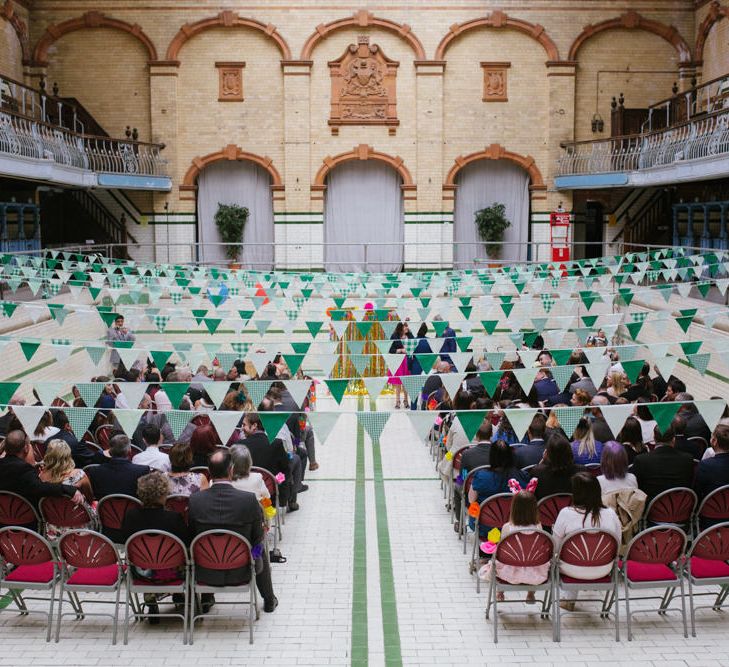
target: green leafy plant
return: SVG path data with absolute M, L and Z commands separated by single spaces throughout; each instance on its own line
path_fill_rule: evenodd
M 507 228 L 511 226 L 511 222 L 505 217 L 505 205 L 500 203 L 495 202 L 490 206 L 476 211 L 475 216 L 475 223 L 480 237 L 489 256 L 498 256 L 502 248 L 501 243 L 504 237 L 504 233 Z
M 237 260 L 240 252 L 244 230 L 249 214 L 249 208 L 233 204 L 228 205 L 219 203 L 217 211 L 214 218 L 215 223 L 223 243 L 235 245 L 225 245 L 225 253 L 229 260 L 233 261 Z

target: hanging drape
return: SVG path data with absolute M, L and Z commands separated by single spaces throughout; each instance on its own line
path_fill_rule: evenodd
M 327 271 L 348 272 L 360 271 L 391 272 L 400 270 L 403 263 L 403 243 L 404 238 L 403 203 L 400 175 L 385 163 L 374 160 L 361 161 L 349 161 L 335 167 L 329 174 L 325 198 L 324 235 L 325 243 L 325 263 Z
M 199 260 L 206 264 L 225 264 L 227 260 L 223 245 L 210 245 L 221 241 L 214 219 L 219 204 L 236 204 L 249 208 L 249 214 L 243 236 L 243 248 L 239 258 L 243 268 L 265 270 L 273 269 L 274 259 L 274 222 L 270 174 L 261 167 L 248 161 L 221 161 L 204 168 L 198 177 L 198 239 L 201 245 Z
M 479 237 L 475 222 L 475 212 L 496 203 L 505 204 L 505 215 L 512 225 L 504 232 L 504 242 L 509 244 L 504 246 L 500 258 L 509 261 L 524 261 L 527 257 L 527 250 L 529 215 L 529 177 L 526 171 L 507 161 L 480 160 L 465 166 L 459 173 L 456 180 L 457 185 L 454 218 L 454 250 L 455 268 L 474 268 L 474 258 L 484 259 L 488 256 Z

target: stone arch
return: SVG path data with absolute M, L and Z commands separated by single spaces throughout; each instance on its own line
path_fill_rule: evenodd
M 230 144 L 221 150 L 201 157 L 194 158 L 191 165 L 186 172 L 181 186 L 180 191 L 194 191 L 197 187 L 197 178 L 200 172 L 207 166 L 213 163 L 224 160 L 233 161 L 250 161 L 264 168 L 271 175 L 271 190 L 283 190 L 284 186 L 279 172 L 274 166 L 271 158 L 267 156 L 262 156 L 244 151 L 234 144 Z
M 29 62 L 31 57 L 29 37 L 27 27 L 25 23 L 15 12 L 15 8 L 12 0 L 6 0 L 0 11 L 0 18 L 4 19 L 10 23 L 16 34 L 20 44 L 23 62 L 25 63 Z
M 456 188 L 455 179 L 459 171 L 469 163 L 484 159 L 495 160 L 507 160 L 519 166 L 529 174 L 530 180 L 530 190 L 547 190 L 541 172 L 532 156 L 524 156 L 507 150 L 499 144 L 492 144 L 482 151 L 480 151 L 456 158 L 446 177 L 443 190 L 452 190 Z
M 332 157 L 328 156 L 324 160 L 315 177 L 311 190 L 326 190 L 326 178 L 330 171 L 339 164 L 353 160 L 377 160 L 386 163 L 399 173 L 403 181 L 401 186 L 403 190 L 414 190 L 416 186 L 413 181 L 412 176 L 401 157 L 375 151 L 372 147 L 365 144 L 361 144 L 350 151 Z
M 349 27 L 357 27 L 361 28 L 372 27 L 377 27 L 394 33 L 406 41 L 414 52 L 417 60 L 426 60 L 425 51 L 420 39 L 412 31 L 409 25 L 374 16 L 371 12 L 360 10 L 350 17 L 336 20 L 326 24 L 320 24 L 305 42 L 300 55 L 300 60 L 311 60 L 314 48 L 319 41 L 332 32 Z
M 703 62 L 704 50 L 709 34 L 713 28 L 714 24 L 725 18 L 729 18 L 729 7 L 724 7 L 715 1 L 710 4 L 709 12 L 700 25 L 698 29 L 698 34 L 695 49 L 695 63 L 700 66 Z
M 283 60 L 291 60 L 291 52 L 287 42 L 280 34 L 274 25 L 261 22 L 254 19 L 243 18 L 233 11 L 227 10 L 219 13 L 218 15 L 183 25 L 167 47 L 166 60 L 171 61 L 177 61 L 180 50 L 185 43 L 194 36 L 204 31 L 219 27 L 248 27 L 263 32 L 275 42 L 281 52 Z
M 434 60 L 439 61 L 445 60 L 445 53 L 452 41 L 462 34 L 471 30 L 486 27 L 501 29 L 512 29 L 527 35 L 541 44 L 545 51 L 549 61 L 559 61 L 558 49 L 555 43 L 547 33 L 544 27 L 538 24 L 533 24 L 527 21 L 510 17 L 500 10 L 496 10 L 487 16 L 470 20 L 463 23 L 452 25 L 447 33 L 441 40 L 436 50 Z
M 651 19 L 647 19 L 635 11 L 629 11 L 618 17 L 595 24 L 586 26 L 570 47 L 568 60 L 573 61 L 577 60 L 577 53 L 586 41 L 596 34 L 605 31 L 615 29 L 637 29 L 652 33 L 662 38 L 671 44 L 677 52 L 681 63 L 687 63 L 691 61 L 691 54 L 689 46 L 676 28 Z

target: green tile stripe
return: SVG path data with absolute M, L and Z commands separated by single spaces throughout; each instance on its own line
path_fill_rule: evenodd
M 353 567 L 351 651 L 351 663 L 353 667 L 366 667 L 368 663 L 368 640 L 366 546 L 365 465 L 364 444 L 364 430 L 362 425 L 358 424 L 357 431 L 356 448 L 354 522 Z M 358 410 L 362 410 L 364 399 L 361 395 L 358 400 Z
M 12 596 L 9 592 L 0 598 L 0 610 L 7 608 L 12 602 L 13 600 Z
M 372 441 L 373 466 L 378 550 L 382 622 L 383 630 L 385 659 L 386 667 L 402 667 L 402 659 L 394 581 L 385 491 L 380 444 L 379 439 Z M 375 402 L 370 402 L 370 410 L 376 409 Z

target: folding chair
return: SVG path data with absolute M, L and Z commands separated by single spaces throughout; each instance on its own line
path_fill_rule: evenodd
M 100 447 L 105 451 L 109 449 L 110 443 L 111 435 L 114 430 L 114 426 L 111 424 L 103 424 L 97 427 L 93 435 L 93 438 Z
M 72 530 L 62 535 L 58 542 L 57 549 L 61 559 L 61 574 L 59 602 L 55 641 L 59 642 L 61 621 L 64 615 L 73 615 L 82 620 L 86 616 L 100 616 L 111 617 L 113 621 L 112 644 L 116 644 L 117 638 L 120 596 L 124 575 L 124 569 L 118 553 L 111 540 L 97 532 L 86 530 Z M 82 602 L 77 595 L 82 592 L 97 593 L 115 593 L 113 614 L 105 613 L 89 613 L 83 611 Z M 70 593 L 75 601 L 73 613 L 62 614 L 64 591 Z M 107 601 L 93 598 L 85 602 L 107 604 Z
M 114 544 L 120 547 L 124 544 L 123 534 L 121 530 L 125 515 L 130 508 L 135 507 L 142 508 L 142 503 L 136 498 L 122 494 L 115 494 L 104 497 L 100 500 L 97 507 L 98 518 L 102 534 L 111 539 Z
M 211 478 L 209 468 L 206 466 L 194 466 L 190 468 L 190 472 L 194 472 L 203 474 L 209 482 Z
M 156 530 L 145 530 L 134 534 L 125 542 L 125 549 L 127 565 L 127 604 L 125 614 L 124 644 L 128 644 L 128 633 L 130 610 L 132 606 L 132 598 L 140 594 L 182 594 L 185 598 L 183 613 L 143 613 L 138 602 L 133 613 L 137 621 L 141 616 L 152 617 L 160 617 L 183 618 L 183 644 L 187 643 L 188 628 L 189 576 L 189 562 L 186 547 L 180 539 L 168 532 Z M 141 579 L 136 571 L 142 570 L 165 571 L 183 569 L 183 576 L 176 576 L 167 581 L 157 581 Z
M 687 487 L 675 487 L 658 494 L 647 506 L 643 519 L 643 530 L 651 525 L 668 524 L 678 525 L 689 531 L 698 500 L 695 492 Z
M 600 463 L 589 463 L 585 465 L 586 470 L 594 477 L 598 477 L 602 474 L 601 465 Z
M 33 529 L 42 530 L 42 522 L 40 517 L 34 506 L 25 498 L 17 494 L 7 491 L 0 491 L 0 527 L 13 526 L 18 526 Z
M 251 553 L 251 546 L 247 539 L 232 531 L 226 530 L 209 530 L 198 535 L 193 541 L 190 548 L 192 573 L 191 580 L 191 596 L 190 605 L 193 609 L 200 593 L 248 592 L 249 643 L 253 645 L 253 622 L 259 618 L 254 560 Z M 204 568 L 221 572 L 246 568 L 250 573 L 250 580 L 246 583 L 234 585 L 211 586 L 197 580 L 196 568 Z M 190 622 L 190 645 L 193 645 L 194 622 L 205 615 L 192 612 Z M 240 603 L 216 600 L 216 605 L 234 605 Z
M 540 523 L 545 530 L 550 533 L 560 511 L 564 508 L 572 505 L 572 494 L 568 493 L 559 493 L 546 496 L 538 502 L 538 511 Z
M 687 535 L 677 526 L 668 525 L 650 528 L 636 535 L 627 546 L 625 557 L 620 566 L 624 586 L 627 618 L 628 640 L 632 642 L 632 615 L 652 610 L 643 609 L 631 612 L 630 605 L 630 590 L 665 588 L 663 596 L 644 596 L 636 599 L 641 600 L 660 599 L 661 603 L 657 611 L 664 616 L 678 586 L 680 590 L 684 637 L 688 637 L 687 628 L 683 571 L 683 564 Z
M 729 521 L 729 485 L 725 485 L 714 490 L 703 499 L 698 508 L 695 519 L 695 534 L 717 523 Z
M 451 514 L 451 521 L 455 520 L 454 495 L 454 481 L 460 472 L 462 457 L 466 450 L 470 449 L 474 445 L 468 445 L 461 448 L 454 453 L 452 460 L 452 473 L 449 481 L 448 492 L 448 508 Z
M 470 570 L 473 572 L 477 570 L 478 555 L 479 547 L 481 541 L 480 534 L 480 530 L 481 526 L 501 529 L 509 519 L 513 494 L 509 493 L 502 493 L 490 496 L 480 503 L 479 508 L 479 514 L 475 522 L 474 542 Z M 477 586 L 477 592 L 480 592 L 480 579 L 476 576 Z
M 60 577 L 59 569 L 49 542 L 32 530 L 21 527 L 0 527 L 0 591 L 4 587 L 8 589 L 11 597 L 23 616 L 31 613 L 44 614 L 47 619 L 46 642 L 50 641 L 53 618 L 56 586 Z M 26 598 L 30 600 L 37 600 L 49 602 L 48 612 L 28 609 L 22 594 L 25 590 L 50 592 L 50 598 Z
M 706 439 L 701 436 L 693 436 L 688 438 L 687 437 L 687 442 L 692 444 L 698 447 L 698 455 L 699 461 L 706 450 L 710 446 Z
M 180 514 L 186 524 L 188 523 L 189 501 L 189 496 L 178 494 L 168 495 L 165 505 L 165 509 Z
M 94 530 L 97 522 L 88 507 L 83 504 L 74 504 L 70 498 L 63 496 L 61 497 L 45 497 L 40 500 L 39 507 L 40 514 L 44 523 L 44 534 L 49 541 L 54 542 L 55 538 L 48 534 L 48 524 L 61 529 L 79 529 L 83 528 Z
M 255 466 L 251 467 L 251 472 L 257 472 L 261 475 L 269 493 L 273 504 L 276 510 L 276 513 L 273 524 L 274 548 L 277 548 L 278 542 L 282 540 L 282 524 L 284 511 L 281 507 L 279 501 L 279 486 L 273 473 L 267 469 Z
M 493 642 L 498 643 L 498 604 L 520 602 L 516 600 L 498 602 L 497 596 L 498 592 L 513 592 L 522 591 L 535 592 L 540 591 L 544 592 L 540 614 L 541 618 L 548 618 L 551 592 L 553 585 L 553 562 L 555 551 L 555 546 L 551 535 L 542 530 L 524 530 L 511 533 L 498 543 L 492 561 L 491 578 L 486 609 L 486 618 L 489 619 L 490 610 L 493 605 Z M 495 562 L 509 566 L 531 568 L 550 563 L 549 575 L 542 584 L 512 584 L 497 578 Z M 553 640 L 556 640 L 556 632 L 553 618 Z
M 687 554 L 686 576 L 688 580 L 692 636 L 696 637 L 695 618 L 695 610 L 702 608 L 710 608 L 716 611 L 721 609 L 729 593 L 729 532 L 729 522 L 723 522 L 701 532 L 694 540 Z M 721 586 L 713 605 L 695 606 L 694 601 L 694 596 L 707 594 L 696 594 L 693 589 L 697 586 Z
M 553 601 L 556 626 L 556 634 L 557 642 L 561 640 L 560 591 L 591 591 L 604 592 L 600 616 L 606 619 L 615 601 L 615 631 L 616 641 L 619 641 L 618 571 L 617 562 L 619 541 L 614 535 L 598 528 L 591 528 L 576 531 L 566 535 L 558 549 L 557 554 Z M 563 564 L 568 566 L 587 567 L 610 566 L 610 573 L 597 579 L 581 579 L 562 574 L 561 569 Z M 573 615 L 590 613 L 572 611 Z
M 460 515 L 458 519 L 459 523 L 459 528 L 458 533 L 459 539 L 464 539 L 464 546 L 463 553 L 466 554 L 466 549 L 467 533 L 466 528 L 467 510 L 469 505 L 468 496 L 475 474 L 479 471 L 491 469 L 489 465 L 482 466 L 479 466 L 470 471 L 468 471 L 462 487 L 462 499 Z

